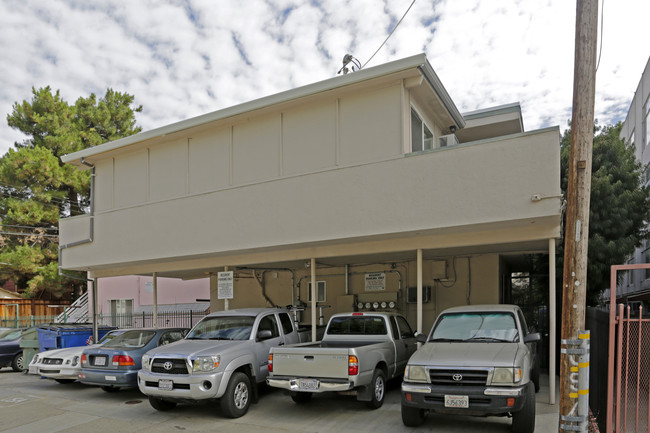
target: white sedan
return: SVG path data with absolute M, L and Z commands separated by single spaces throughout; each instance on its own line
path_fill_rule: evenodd
M 116 329 L 108 332 L 97 344 L 89 346 L 81 346 L 50 350 L 41 352 L 35 355 L 29 365 L 28 373 L 33 374 L 52 379 L 60 383 L 70 383 L 77 380 L 80 367 L 80 360 L 82 351 L 90 347 L 100 346 L 109 341 L 116 336 L 124 332 L 126 330 Z

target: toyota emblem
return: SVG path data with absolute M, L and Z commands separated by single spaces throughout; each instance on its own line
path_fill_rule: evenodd
M 173 367 L 173 363 L 169 361 L 163 363 L 163 368 L 166 370 L 171 370 Z
M 452 379 L 457 382 L 461 381 L 463 377 L 462 376 L 462 375 L 457 373 L 452 376 Z

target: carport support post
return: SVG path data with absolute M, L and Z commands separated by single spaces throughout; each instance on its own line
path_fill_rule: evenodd
M 423 295 L 423 264 L 422 249 L 418 249 L 417 252 L 417 332 L 422 334 L 423 328 L 423 304 L 422 302 L 423 298 L 422 293 Z
M 317 300 L 317 292 L 316 269 L 316 258 L 311 258 L 310 266 L 311 272 L 311 316 L 312 338 L 312 342 L 318 341 L 317 340 L 316 324 L 317 316 L 316 312 L 317 306 L 316 307 Z
M 98 326 L 97 319 L 98 321 L 97 306 L 98 280 L 98 278 L 92 278 L 92 311 L 93 339 L 93 343 L 98 343 Z
M 555 391 L 556 385 L 555 381 L 556 371 L 556 262 L 555 239 L 549 239 L 549 393 L 549 403 L 554 406 L 555 402 Z
M 154 328 L 157 328 L 158 322 L 158 316 L 157 283 L 157 272 L 153 272 L 153 324 Z

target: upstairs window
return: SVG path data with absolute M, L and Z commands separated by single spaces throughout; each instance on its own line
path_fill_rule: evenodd
M 416 111 L 412 107 L 411 112 L 411 151 L 415 152 L 432 149 L 433 147 L 433 135 L 431 131 L 423 121 Z

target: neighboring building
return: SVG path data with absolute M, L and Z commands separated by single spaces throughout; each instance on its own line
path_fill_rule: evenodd
M 525 132 L 518 103 L 461 115 L 423 54 L 333 78 L 63 156 L 64 162 L 95 171 L 93 214 L 60 220 L 60 261 L 62 268 L 86 271 L 100 282 L 106 278 L 123 275 L 210 279 L 211 310 L 270 305 L 303 305 L 302 324 L 312 324 L 339 311 L 393 310 L 403 313 L 415 327 L 428 330 L 439 311 L 453 305 L 512 301 L 512 276 L 526 268 L 531 254 L 545 254 L 554 263 L 556 242 L 560 235 L 561 211 L 559 127 Z M 234 271 L 231 300 L 218 299 L 228 286 L 219 284 L 217 273 L 226 270 Z M 555 296 L 554 279 L 549 280 L 549 292 Z
M 143 313 L 151 313 L 153 309 L 153 277 L 131 275 L 126 276 L 103 278 L 98 280 L 97 298 L 97 314 L 103 318 L 103 324 L 126 327 L 135 325 L 137 317 Z M 169 278 L 157 278 L 157 285 L 158 295 L 157 297 L 159 312 L 181 312 L 192 311 L 198 313 L 204 313 L 209 309 L 210 281 L 206 278 L 187 281 Z M 90 291 L 89 303 L 92 304 L 92 291 Z
M 635 146 L 637 159 L 646 167 L 645 176 L 646 185 L 650 185 L 650 58 L 649 58 L 639 83 L 621 131 L 621 137 L 631 144 Z M 650 302 L 650 270 L 633 270 L 626 273 L 623 279 L 622 287 L 617 289 L 617 302 L 624 302 L 636 306 Z M 650 263 L 650 239 L 645 239 L 641 247 L 636 249 L 628 264 Z

